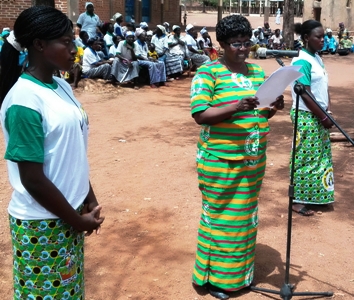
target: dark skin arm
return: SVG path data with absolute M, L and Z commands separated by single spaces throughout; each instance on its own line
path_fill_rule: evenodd
M 101 208 L 98 204 L 91 187 L 88 195 L 86 199 L 87 203 L 87 213 L 79 214 L 67 201 L 62 193 L 58 189 L 45 175 L 43 171 L 43 164 L 31 162 L 18 162 L 19 171 L 21 183 L 27 191 L 39 204 L 71 226 L 79 232 L 86 231 L 90 233 L 94 230 L 99 229 L 100 224 L 103 222 L 104 218 L 99 216 Z
M 332 127 L 333 125 L 332 121 L 328 118 L 326 118 L 326 116 L 322 111 L 305 92 L 301 96 L 306 105 L 319 119 L 324 127 L 328 129 Z M 306 90 L 315 98 L 311 91 L 311 90 L 310 86 L 305 86 Z
M 257 97 L 248 97 L 243 99 L 237 103 L 226 106 L 221 108 L 213 107 L 208 108 L 204 111 L 193 114 L 193 117 L 196 123 L 200 125 L 204 124 L 209 125 L 214 125 L 224 121 L 232 117 L 235 113 L 247 111 L 254 110 L 259 103 L 257 100 Z
M 193 114 L 193 118 L 194 118 L 197 124 L 202 125 L 200 124 L 214 125 L 224 121 L 232 117 L 235 113 L 240 112 L 255 110 L 258 104 L 257 97 L 248 97 L 243 99 L 237 103 L 225 107 L 219 108 L 215 107 L 211 107 L 204 111 Z M 282 110 L 284 107 L 284 98 L 282 94 L 281 96 L 277 97 L 276 101 L 272 105 L 276 108 L 269 111 L 268 119 L 274 116 L 277 110 Z

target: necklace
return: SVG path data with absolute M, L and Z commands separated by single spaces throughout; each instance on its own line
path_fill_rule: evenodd
M 85 123 L 87 126 L 89 123 L 88 117 L 85 111 L 80 104 L 80 107 L 77 103 L 70 95 L 60 84 L 60 83 L 53 78 L 52 77 L 53 80 L 61 89 L 68 97 L 77 108 L 78 109 L 82 117 L 80 121 L 79 119 L 81 129 L 83 132 L 83 124 Z M 52 91 L 60 98 L 62 99 L 62 97 L 48 84 L 40 80 L 40 79 L 33 75 L 33 73 L 28 70 L 25 71 L 28 73 L 34 78 Z

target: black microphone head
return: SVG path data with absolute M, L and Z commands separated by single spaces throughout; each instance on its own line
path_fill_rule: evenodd
M 299 51 L 297 50 L 267 50 L 266 53 L 266 55 L 268 55 L 276 57 L 290 57 L 288 58 L 298 57 L 299 55 Z

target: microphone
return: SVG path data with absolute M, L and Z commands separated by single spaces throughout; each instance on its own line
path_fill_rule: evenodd
M 262 51 L 266 53 L 261 53 L 266 56 L 282 57 L 290 57 L 288 58 L 298 57 L 299 55 L 299 51 L 289 50 L 265 50 L 267 51 Z M 258 52 L 261 48 L 260 48 L 256 51 Z

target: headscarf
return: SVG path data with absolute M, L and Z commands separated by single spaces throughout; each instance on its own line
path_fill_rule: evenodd
M 166 33 L 166 31 L 165 27 L 161 25 L 157 25 L 157 27 L 161 30 L 163 35 L 167 34 Z
M 147 36 L 153 36 L 153 32 L 154 31 L 151 30 L 147 31 Z
M 92 2 L 86 2 L 85 5 L 85 9 L 87 9 L 87 6 L 91 5 L 94 6 Z
M 171 25 L 167 22 L 164 22 L 163 25 L 169 27 Z
M 134 36 L 134 32 L 132 31 L 128 31 L 125 33 L 125 37 L 132 36 Z
M 192 24 L 188 24 L 186 27 L 185 31 L 187 32 L 194 27 Z
M 332 32 L 333 31 L 329 28 L 327 28 L 326 31 L 326 33 Z
M 144 29 L 140 28 L 137 28 L 135 31 L 135 35 L 137 39 L 144 31 L 145 33 Z
M 14 33 L 14 31 L 11 31 L 8 37 L 7 36 L 7 41 L 19 52 L 23 51 L 24 49 L 16 40 Z
M 111 21 L 117 21 L 115 20 L 122 16 L 122 14 L 118 12 L 116 13 L 112 16 Z
M 339 27 L 343 26 L 344 28 L 344 22 L 340 22 L 339 25 Z
M 203 34 L 208 32 L 206 28 L 207 27 L 203 27 L 200 32 L 201 35 L 203 35 Z
M 140 28 L 148 28 L 148 24 L 145 22 L 141 22 L 140 24 Z
M 9 32 L 11 31 L 9 27 L 6 27 L 2 29 L 2 32 L 6 31 Z
M 172 28 L 173 32 L 174 31 L 179 28 L 181 27 L 177 25 L 173 25 Z

